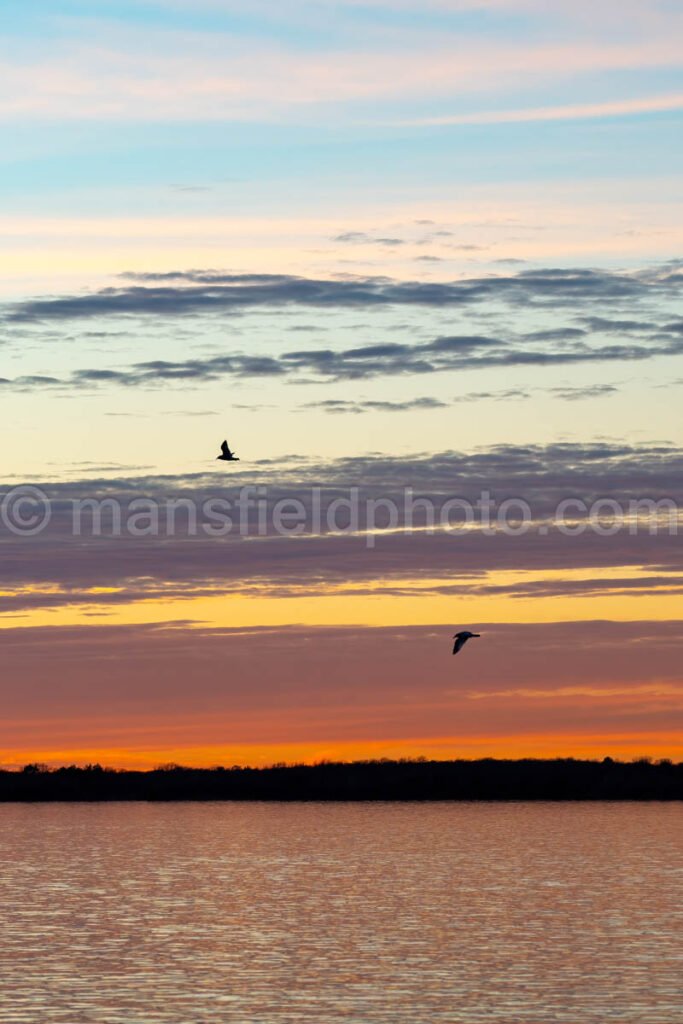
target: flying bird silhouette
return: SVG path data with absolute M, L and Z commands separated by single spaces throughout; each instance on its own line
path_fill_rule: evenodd
M 240 461 L 238 457 L 230 449 L 228 445 L 227 440 L 224 440 L 221 446 L 221 450 L 222 454 L 217 457 L 217 460 L 228 461 Z
M 455 641 L 452 653 L 454 655 L 458 653 L 469 639 L 481 637 L 480 635 L 469 631 L 461 631 L 453 635 Z

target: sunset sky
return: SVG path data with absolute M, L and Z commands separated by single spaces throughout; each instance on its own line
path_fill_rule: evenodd
M 683 758 L 683 400 L 682 248 L 683 8 L 676 0 L 338 0 L 8 1 L 3 9 L 0 182 L 0 391 L 5 442 L 0 487 L 0 620 L 3 663 L 0 765 L 87 763 L 151 767 L 159 763 L 248 764 L 355 757 L 598 756 Z M 441 528 L 438 511 L 452 498 L 475 505 L 482 494 L 527 503 L 526 529 Z M 94 537 L 88 513 L 76 534 L 72 503 L 92 498 L 117 502 L 123 527 Z M 207 530 L 206 501 L 234 501 L 252 487 L 243 533 Z M 357 492 L 360 520 L 340 533 L 315 527 L 312 505 L 346 499 Z M 296 536 L 278 535 L 268 510 L 285 499 L 305 511 Z M 162 508 L 158 527 L 130 530 L 130 503 L 142 498 Z M 405 489 L 437 510 L 434 530 L 419 512 L 409 530 Z M 39 513 L 46 494 L 50 521 L 34 532 L 11 519 Z M 453 659 L 450 636 L 460 628 L 482 633 Z M 670 505 L 635 521 L 628 503 L 647 499 Z M 225 436 L 242 460 L 231 465 L 214 461 Z M 573 500 L 570 528 L 558 528 L 556 508 Z M 186 499 L 171 526 L 164 502 Z M 627 512 L 612 530 L 614 503 Z M 373 531 L 367 502 L 378 502 Z

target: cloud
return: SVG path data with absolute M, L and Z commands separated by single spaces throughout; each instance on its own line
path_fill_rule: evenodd
M 417 342 L 386 341 L 343 348 L 307 348 L 288 350 L 275 355 L 236 351 L 179 360 L 163 359 L 149 360 L 122 367 L 81 367 L 63 379 L 48 373 L 0 379 L 0 389 L 21 391 L 43 388 L 78 389 L 102 386 L 147 387 L 170 382 L 186 387 L 229 377 L 279 377 L 295 381 L 338 381 L 516 366 L 569 366 L 583 363 L 640 361 L 683 353 L 682 322 L 661 316 L 649 324 L 641 314 L 655 300 L 669 300 L 680 291 L 683 276 L 674 264 L 628 273 L 583 269 L 545 269 L 440 282 L 398 281 L 384 277 L 347 277 L 323 280 L 286 275 L 232 274 L 210 269 L 124 275 L 127 284 L 81 295 L 34 299 L 6 306 L 5 324 L 44 324 L 107 318 L 162 318 L 183 322 L 192 317 L 237 316 L 248 310 L 269 313 L 314 308 L 342 310 L 427 309 L 435 312 L 469 310 L 484 302 L 495 323 L 506 308 L 521 312 L 537 311 L 546 318 L 558 309 L 584 310 L 573 325 L 562 323 L 523 333 L 498 330 L 490 334 L 452 333 Z M 611 318 L 601 312 L 613 304 L 620 314 Z M 420 330 L 408 321 L 393 330 Z M 639 317 L 622 315 L 631 306 Z M 614 333 L 616 341 L 605 340 Z
M 591 331 L 618 334 L 633 334 L 652 333 L 654 324 L 641 320 L 607 318 L 599 316 L 581 316 L 580 321 Z M 667 330 L 667 326 L 662 329 Z
M 539 597 L 543 598 L 572 596 L 591 597 L 599 595 L 629 594 L 634 597 L 641 597 L 655 593 L 678 594 L 683 593 L 683 576 L 667 573 L 656 575 L 643 575 L 631 577 L 615 577 L 578 579 L 532 580 L 505 586 L 489 586 L 484 584 L 477 589 L 480 594 L 500 594 L 518 598 Z
M 334 236 L 333 241 L 344 243 L 362 243 L 362 244 L 370 242 L 372 240 L 368 234 L 364 232 L 354 231 L 347 231 Z
M 28 48 L 23 39 L 15 39 L 4 65 L 0 118 L 11 119 L 186 121 L 261 120 L 318 113 L 321 107 L 334 110 L 335 119 L 358 120 L 358 102 L 393 104 L 408 97 L 415 101 L 437 97 L 461 104 L 471 95 L 519 89 L 520 78 L 539 83 L 538 96 L 546 98 L 548 83 L 609 72 L 676 66 L 680 56 L 680 36 L 671 11 L 665 29 L 661 22 L 616 40 L 613 31 L 586 39 L 553 26 L 551 35 L 563 41 L 535 40 L 525 23 L 525 36 L 455 31 L 431 31 L 428 23 L 416 34 L 413 20 L 409 34 L 401 24 L 388 33 L 395 45 L 388 47 L 386 25 L 369 39 L 367 18 L 353 26 L 353 38 L 363 40 L 363 46 L 326 45 L 323 50 L 282 38 L 277 45 L 239 33 L 159 30 L 143 35 L 133 26 L 105 22 L 95 36 L 72 29 L 65 39 L 63 25 Z M 462 110 L 451 115 L 424 118 L 424 123 L 483 123 L 625 113 L 629 110 L 671 109 L 675 96 L 656 96 L 627 101 L 603 101 L 564 108 L 543 106 L 493 111 Z
M 456 397 L 455 402 L 474 402 L 484 400 L 506 401 L 510 400 L 525 399 L 531 397 L 532 391 L 515 387 L 514 389 L 505 389 L 497 391 L 489 391 L 469 392 Z
M 239 353 L 175 361 L 155 360 L 141 362 L 120 370 L 83 368 L 62 379 L 51 377 L 20 377 L 14 381 L 0 378 L 0 389 L 31 390 L 45 388 L 80 389 L 107 385 L 129 387 L 155 387 L 161 384 L 175 383 L 182 386 L 196 386 L 228 377 L 239 378 L 277 377 L 308 382 L 312 379 L 327 381 L 367 380 L 387 376 L 422 376 L 436 373 L 519 366 L 565 366 L 601 362 L 625 363 L 682 354 L 683 339 L 668 339 L 640 344 L 588 344 L 584 341 L 571 341 L 572 332 L 539 332 L 541 336 L 530 334 L 506 339 L 492 336 L 466 335 L 443 336 L 421 344 L 395 343 L 390 342 L 344 349 L 306 349 L 287 351 L 278 356 L 264 356 Z M 613 392 L 613 385 L 602 385 L 576 389 L 561 387 L 554 393 L 561 398 L 586 398 Z M 506 393 L 474 392 L 468 398 L 506 397 Z M 556 340 L 545 341 L 545 336 L 569 334 L 569 345 Z
M 0 389 L 6 389 L 21 392 L 31 391 L 45 388 L 49 389 L 55 387 L 65 387 L 64 381 L 54 377 L 34 374 L 21 376 L 13 379 L 4 378 L 0 378 Z
M 674 588 L 683 572 L 680 538 L 663 523 L 657 533 L 650 533 L 651 516 L 636 533 L 626 528 L 608 537 L 589 529 L 574 537 L 552 528 L 511 536 L 480 529 L 426 532 L 429 521 L 419 499 L 431 501 L 437 516 L 454 496 L 475 505 L 487 491 L 498 507 L 506 498 L 524 496 L 537 526 L 548 523 L 564 499 L 606 499 L 626 508 L 631 500 L 671 498 L 683 509 L 683 456 L 675 446 L 604 444 L 501 445 L 470 452 L 445 452 L 422 455 L 352 457 L 322 462 L 311 459 L 287 460 L 235 468 L 228 481 L 214 472 L 189 476 L 108 476 L 41 484 L 51 502 L 52 518 L 48 528 L 32 542 L 1 530 L 0 543 L 6 611 L 39 605 L 83 604 L 96 608 L 101 588 L 125 588 L 131 600 L 164 600 L 162 584 L 172 600 L 213 592 L 269 597 L 314 595 L 332 586 L 389 588 L 422 579 L 434 592 L 475 593 L 528 597 L 637 588 L 642 577 L 643 587 Z M 251 539 L 245 544 L 238 531 L 240 488 L 259 484 L 271 509 L 280 500 L 298 500 L 306 516 L 305 534 L 295 539 L 259 532 L 259 508 L 252 503 L 245 513 Z M 135 507 L 130 504 L 137 498 L 153 499 L 160 507 L 158 536 L 134 537 L 124 529 L 118 537 L 112 529 L 112 515 L 105 510 L 99 535 L 93 528 L 92 512 L 83 511 L 81 534 L 72 532 L 73 502 L 89 497 L 117 502 L 124 527 Z M 337 498 L 350 498 L 351 488 L 358 488 L 359 532 L 346 535 L 328 531 L 323 513 L 321 533 L 312 528 L 315 489 L 324 510 Z M 368 499 L 390 499 L 397 509 L 398 532 L 377 531 L 375 548 L 368 552 L 364 536 Z M 229 501 L 234 530 L 222 537 L 210 537 L 201 528 L 208 521 L 204 502 L 218 498 Z M 495 591 L 501 580 L 486 579 L 486 574 L 505 571 L 545 574 L 566 570 L 567 580 L 516 580 Z M 186 499 L 197 509 L 196 529 L 182 506 L 173 517 L 165 509 L 169 498 Z M 600 581 L 605 569 L 626 577 L 625 566 L 634 582 Z M 570 582 L 577 569 L 587 569 L 588 582 Z M 411 514 L 406 487 L 417 504 Z M 103 598 L 102 605 L 120 602 L 116 596 Z M 26 596 L 41 587 L 43 596 Z M 412 523 L 413 533 L 400 529 Z
M 49 322 L 119 316 L 185 317 L 201 314 L 227 313 L 248 309 L 274 309 L 283 307 L 372 309 L 380 307 L 407 306 L 441 308 L 470 306 L 483 301 L 499 301 L 515 305 L 572 306 L 579 302 L 609 303 L 677 293 L 683 281 L 683 276 L 673 267 L 647 273 L 620 273 L 603 270 L 552 268 L 521 271 L 512 275 L 494 275 L 441 282 L 398 281 L 383 277 L 349 277 L 342 279 L 320 279 L 268 274 L 233 274 L 201 270 L 121 275 L 134 283 L 119 287 L 108 287 L 89 294 L 31 299 L 10 306 L 5 315 L 6 323 Z
M 203 193 L 212 191 L 213 186 L 203 185 L 197 185 L 171 184 L 169 187 L 172 191 L 188 193 Z
M 356 414 L 370 412 L 403 412 L 424 409 L 446 408 L 449 403 L 430 397 L 421 397 L 402 401 L 350 401 L 334 399 L 325 400 L 306 404 L 305 408 L 318 408 L 331 413 L 352 413 Z
M 546 106 L 516 109 L 473 112 L 425 117 L 402 121 L 400 124 L 414 126 L 448 126 L 567 120 L 635 116 L 651 113 L 683 110 L 683 93 L 595 103 L 573 104 L 558 106 Z
M 618 388 L 613 385 L 606 384 L 600 385 L 569 387 L 560 387 L 548 389 L 549 393 L 563 400 L 570 401 L 576 401 L 603 397 L 618 393 Z
M 551 688 L 536 688 L 524 687 L 480 693 L 473 692 L 468 695 L 472 700 L 497 700 L 504 698 L 519 700 L 545 700 L 564 701 L 568 698 L 590 698 L 594 700 L 612 701 L 617 698 L 624 702 L 633 701 L 643 706 L 643 698 L 649 698 L 654 702 L 659 698 L 664 698 L 664 703 L 669 704 L 671 698 L 677 698 L 676 704 L 683 700 L 683 687 L 674 683 L 664 684 L 655 682 L 629 685 L 602 685 L 598 683 L 591 685 L 576 685 Z
M 348 231 L 337 235 L 332 240 L 336 242 L 358 244 L 368 244 L 388 246 L 395 246 L 405 244 L 406 240 L 398 237 L 383 237 L 373 236 L 365 232 L 355 231 Z
M 588 344 L 584 339 L 584 331 L 567 330 L 537 332 L 507 339 L 493 336 L 471 335 L 443 336 L 422 344 L 385 343 L 344 350 L 321 349 L 285 352 L 280 358 L 280 366 L 334 380 L 357 380 L 389 375 L 421 375 L 448 371 L 520 366 L 561 366 L 597 362 L 624 362 L 648 360 L 658 356 L 679 355 L 683 350 L 683 343 L 675 338 L 641 344 Z M 569 389 L 560 389 L 559 397 L 567 397 Z M 585 388 L 582 396 L 575 392 L 575 397 L 590 397 Z
M 303 408 L 313 408 L 335 414 L 358 414 L 370 412 L 406 412 L 419 410 L 448 408 L 452 405 L 464 402 L 493 401 L 503 401 L 527 399 L 535 395 L 546 395 L 566 401 L 576 401 L 596 398 L 618 393 L 618 387 L 608 384 L 587 386 L 563 386 L 550 388 L 512 389 L 505 389 L 494 391 L 467 392 L 450 401 L 426 396 L 400 401 L 327 399 L 304 404 Z

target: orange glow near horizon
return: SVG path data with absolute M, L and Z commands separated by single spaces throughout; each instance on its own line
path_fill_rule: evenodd
M 270 744 L 241 744 L 202 746 L 176 746 L 149 748 L 124 748 L 108 747 L 52 749 L 25 748 L 3 752 L 0 768 L 15 769 L 29 763 L 44 763 L 51 767 L 75 764 L 80 766 L 97 763 L 109 768 L 148 770 L 170 763 L 193 767 L 235 766 L 263 767 L 275 764 L 314 763 L 322 761 L 348 761 L 387 758 L 392 759 L 424 757 L 431 760 L 494 758 L 505 759 L 537 758 L 542 759 L 569 758 L 601 760 L 606 755 L 625 762 L 641 758 L 683 760 L 683 742 L 680 735 L 672 733 L 624 733 L 611 736 L 600 735 L 536 734 L 509 736 L 439 737 L 371 741 L 343 741 Z

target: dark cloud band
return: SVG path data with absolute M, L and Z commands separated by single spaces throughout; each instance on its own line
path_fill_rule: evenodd
M 590 269 L 538 269 L 522 271 L 513 275 L 478 277 L 446 282 L 397 281 L 383 277 L 355 277 L 339 279 L 317 279 L 286 275 L 227 274 L 218 271 L 202 270 L 122 275 L 129 284 L 119 287 L 109 287 L 90 294 L 33 299 L 16 304 L 6 313 L 8 322 L 43 322 L 114 316 L 156 316 L 175 317 L 253 308 L 292 306 L 331 308 L 372 308 L 386 306 L 454 307 L 495 300 L 516 304 L 552 304 L 572 305 L 578 301 L 601 303 L 636 299 L 677 290 L 683 277 L 676 269 L 667 266 L 659 272 L 629 274 Z

